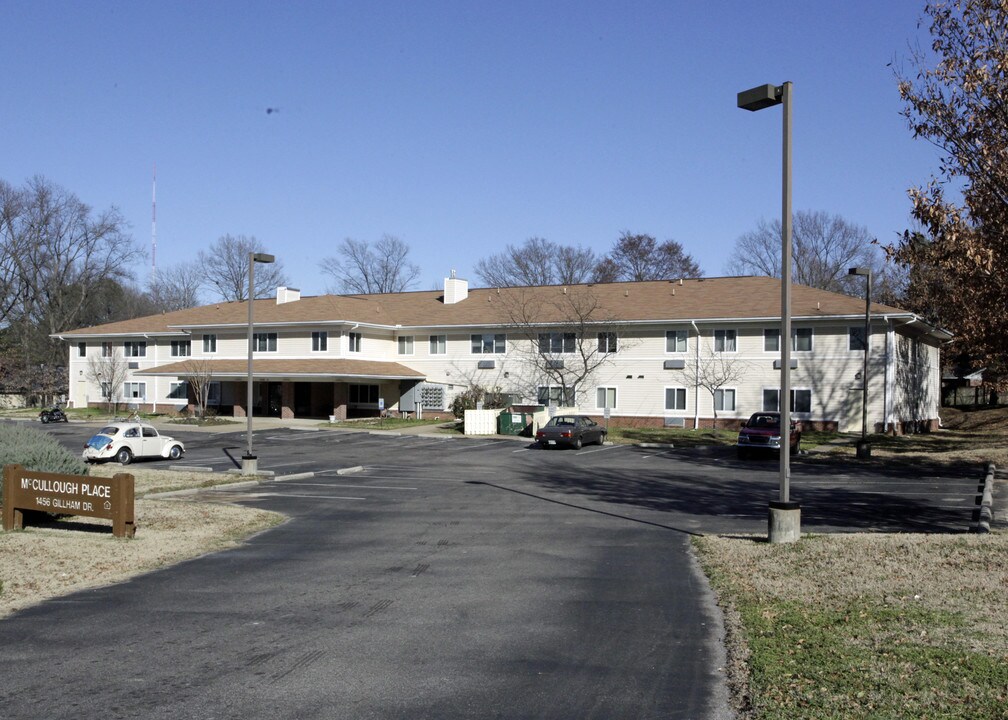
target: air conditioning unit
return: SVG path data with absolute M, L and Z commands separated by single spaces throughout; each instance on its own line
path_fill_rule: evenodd
M 685 359 L 671 359 L 669 360 L 665 360 L 663 365 L 664 369 L 668 370 L 677 369 L 685 369 Z
M 495 360 L 479 360 L 477 366 L 478 369 L 495 369 Z

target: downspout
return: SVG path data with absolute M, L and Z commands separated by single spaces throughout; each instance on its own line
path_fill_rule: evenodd
M 700 332 L 695 320 L 690 320 L 691 324 L 696 332 L 695 365 L 695 381 L 694 404 L 695 408 L 694 425 L 694 430 L 699 430 L 699 361 L 700 339 Z
M 886 325 L 884 357 L 883 411 L 883 428 L 886 433 L 890 432 L 891 416 L 891 404 L 892 400 L 890 382 L 891 384 L 891 353 L 890 349 L 893 335 L 893 329 L 892 324 L 887 315 L 883 315 L 883 320 Z

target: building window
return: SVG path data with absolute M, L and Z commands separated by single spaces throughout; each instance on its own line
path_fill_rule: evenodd
M 686 388 L 665 388 L 665 409 L 670 410 L 681 411 L 686 410 Z
M 400 336 L 398 339 L 398 355 L 414 355 L 414 336 Z
M 733 412 L 736 408 L 735 397 L 736 399 L 736 393 L 735 389 L 718 389 L 714 391 L 714 407 L 715 411 Z
M 764 330 L 764 351 L 779 353 L 780 351 L 780 328 L 769 328 Z
M 187 357 L 191 355 L 191 340 L 173 340 L 171 343 L 171 357 Z
M 127 357 L 146 357 L 146 341 L 126 341 L 124 344 L 124 355 Z
M 123 394 L 125 399 L 140 400 L 146 400 L 146 382 L 125 382 L 123 386 Z
M 354 406 L 369 405 L 377 407 L 379 400 L 379 385 L 350 384 L 348 388 L 348 402 Z
M 790 394 L 791 399 L 790 408 L 791 412 L 798 413 L 811 413 L 811 389 L 791 389 Z M 779 388 L 763 388 L 763 411 L 771 412 L 775 412 L 779 411 Z
M 617 334 L 614 332 L 600 332 L 598 335 L 598 351 L 601 353 L 613 353 L 617 352 L 618 345 L 617 340 Z
M 506 334 L 483 333 L 485 334 L 471 334 L 471 350 L 472 354 L 502 354 L 506 352 Z
M 203 353 L 216 353 L 217 349 L 217 334 L 204 334 L 202 338 Z
M 100 385 L 101 394 L 102 398 L 110 398 L 111 394 L 111 387 L 108 382 L 102 381 Z
M 77 344 L 78 357 L 86 357 L 86 347 L 87 347 L 85 342 L 81 342 Z
M 113 344 L 110 342 L 102 342 L 102 357 L 112 357 L 113 353 Z
M 616 406 L 617 390 L 615 387 L 597 387 L 596 404 L 596 409 L 614 409 Z
M 543 405 L 552 405 L 570 407 L 575 407 L 575 393 L 574 388 L 567 388 L 565 392 L 561 386 L 538 386 L 538 404 Z
M 666 332 L 666 353 L 683 353 L 687 352 L 688 346 L 688 335 L 686 330 L 675 330 Z
M 864 325 L 861 326 L 849 327 L 849 351 L 865 352 L 865 338 Z
M 170 389 L 167 397 L 170 399 L 179 400 L 187 400 L 187 382 L 171 382 L 169 385 Z
M 325 331 L 312 331 L 312 352 L 326 352 L 328 343 L 328 333 Z
M 356 353 L 361 352 L 362 340 L 362 333 L 349 332 L 348 334 L 349 352 Z
M 559 332 L 552 332 L 550 333 L 539 333 L 538 340 L 539 352 L 542 354 L 551 354 L 574 353 L 576 348 L 576 337 L 575 333 Z
M 277 333 L 253 333 L 253 350 L 259 352 L 277 352 Z
M 715 352 L 736 352 L 736 330 L 732 329 L 714 330 L 714 348 Z
M 797 328 L 792 331 L 792 349 L 797 352 L 812 352 L 813 331 L 812 328 Z
M 446 354 L 446 335 L 431 335 L 429 338 L 429 354 L 434 355 L 441 355 Z

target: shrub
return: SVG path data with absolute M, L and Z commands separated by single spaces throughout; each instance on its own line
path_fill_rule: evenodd
M 89 470 L 87 465 L 81 458 L 65 448 L 51 434 L 17 423 L 0 423 L 0 465 L 17 464 L 34 471 L 81 475 L 87 475 Z M 2 483 L 0 483 L 0 502 L 2 502 Z

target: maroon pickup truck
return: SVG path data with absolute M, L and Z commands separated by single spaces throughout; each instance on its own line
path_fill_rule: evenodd
M 739 431 L 737 443 L 737 452 L 740 459 L 748 457 L 750 453 L 771 451 L 779 452 L 781 445 L 781 423 L 780 412 L 759 412 L 752 415 Z M 790 450 L 792 454 L 796 454 L 800 451 L 801 429 L 800 424 L 792 420 L 790 436 Z

